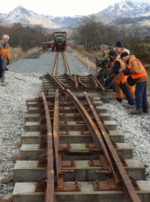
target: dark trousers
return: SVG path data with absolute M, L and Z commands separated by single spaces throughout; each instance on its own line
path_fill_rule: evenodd
M 134 100 L 133 96 L 130 91 L 127 85 L 127 83 L 123 83 L 125 84 L 119 84 L 119 86 L 125 95 L 128 101 L 128 102 L 131 106 L 136 104 L 135 99 Z
M 146 88 L 147 82 L 139 82 L 141 83 L 137 83 L 136 86 L 135 92 L 136 106 L 138 109 L 142 109 L 143 107 L 143 111 L 144 110 L 149 108 L 147 100 L 147 93 Z
M 105 80 L 105 86 L 108 87 L 110 85 L 113 78 L 113 76 L 109 77 L 109 78 Z M 109 88 L 109 89 L 113 89 L 115 93 L 115 85 L 113 83 Z

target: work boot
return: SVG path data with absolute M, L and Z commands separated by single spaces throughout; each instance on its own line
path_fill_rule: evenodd
M 142 109 L 137 109 L 135 110 L 130 112 L 130 114 L 135 115 L 142 115 Z
M 117 101 L 121 103 L 122 102 L 122 98 L 116 98 Z
M 8 85 L 8 82 L 2 82 L 2 86 L 4 86 Z
M 149 113 L 149 109 L 143 109 L 143 113 Z

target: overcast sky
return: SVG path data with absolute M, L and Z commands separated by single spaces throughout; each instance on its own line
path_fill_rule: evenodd
M 19 5 L 21 5 L 27 9 L 32 10 L 37 13 L 40 14 L 42 14 L 54 16 L 69 16 L 82 15 L 86 15 L 99 12 L 100 11 L 104 9 L 110 5 L 112 5 L 115 3 L 120 2 L 120 0 L 89 0 L 91 1 L 85 0 L 39 0 L 34 1 L 32 0 L 10 0 L 6 1 L 3 1 L 0 7 L 0 13 L 8 13 Z M 134 2 L 143 2 L 150 3 L 150 0 L 134 0 Z

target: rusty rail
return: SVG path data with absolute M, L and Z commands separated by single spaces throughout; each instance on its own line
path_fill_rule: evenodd
M 90 88 L 81 81 L 81 77 L 79 76 L 77 76 L 78 83 L 82 86 L 80 87 L 82 87 L 86 89 L 88 89 Z
M 110 178 L 108 177 L 109 184 L 112 190 L 117 188 L 117 177 L 113 167 L 107 151 L 102 137 L 97 127 L 88 113 L 84 107 L 81 103 L 73 93 L 71 93 L 71 91 L 67 89 L 66 91 L 68 96 L 69 96 L 75 106 L 79 112 L 87 126 L 87 127 L 91 133 L 92 137 L 93 137 L 94 143 L 97 149 L 101 149 L 102 150 L 105 157 L 105 160 L 103 160 L 103 157 L 101 158 L 105 164 L 103 168 L 105 169 L 102 172 L 101 170 L 101 174 L 104 174 L 106 172 L 113 176 L 113 178 Z
M 79 88 L 79 86 L 76 75 L 74 73 L 74 78 L 73 76 L 66 73 L 65 72 L 65 77 L 67 77 L 67 79 L 73 82 L 74 82 L 75 86 L 75 90 L 78 90 Z
M 85 96 L 90 108 L 92 111 L 94 117 L 99 128 L 107 149 L 108 149 L 110 158 L 112 159 L 115 169 L 117 172 L 119 178 L 122 183 L 123 181 L 123 189 L 125 194 L 130 202 L 140 202 L 141 200 L 139 198 L 138 194 L 137 194 L 133 185 L 121 162 L 119 157 L 115 149 L 110 140 L 106 131 L 97 114 L 95 109 L 86 92 L 85 91 Z
M 106 90 L 103 86 L 99 81 L 95 75 L 91 74 L 91 76 L 99 86 L 101 89 L 103 94 L 104 92 L 105 94 Z
M 67 73 L 68 74 L 70 74 L 69 68 L 66 57 L 64 50 L 62 53 L 64 60 Z
M 61 166 L 59 163 L 58 157 L 59 153 L 58 155 L 59 147 L 59 100 L 58 96 L 59 98 L 59 92 L 57 88 L 55 96 L 54 115 L 53 130 L 54 146 L 55 154 L 56 170 L 56 176 L 58 180 Z
M 53 160 L 53 150 L 52 133 L 52 128 L 50 118 L 49 110 L 45 95 L 44 94 L 42 91 L 41 95 L 43 100 L 45 111 L 46 120 L 47 130 L 47 180 L 46 197 L 45 202 L 55 202 L 54 189 L 54 177 L 53 162 L 54 158 Z
M 53 76 L 49 73 L 47 73 L 47 75 L 48 79 L 52 79 L 59 87 L 62 91 L 65 91 L 65 87 L 61 84 L 63 83 L 60 83 L 60 82 L 57 78 Z
M 57 75 L 56 74 L 56 72 L 58 64 L 58 52 L 56 52 L 55 67 L 54 66 L 53 76 Z

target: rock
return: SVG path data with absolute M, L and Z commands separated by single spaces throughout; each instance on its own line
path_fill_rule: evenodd
M 11 202 L 12 196 L 13 195 L 6 195 L 0 198 L 0 202 Z
M 13 172 L 10 173 L 6 176 L 5 177 L 2 181 L 2 183 L 7 183 L 13 180 Z
M 20 160 L 20 154 L 17 154 L 19 155 L 15 155 L 14 158 L 13 156 L 11 160 L 15 163 L 17 160 Z
M 16 144 L 17 147 L 21 147 L 22 143 L 21 141 Z
M 114 120 L 115 118 L 117 125 L 117 130 L 121 132 L 124 136 L 124 138 L 125 142 L 129 143 L 133 150 L 133 158 L 135 159 L 139 159 L 143 164 L 144 165 L 148 165 L 150 160 L 149 161 L 150 153 L 150 116 L 145 116 L 144 114 L 139 116 L 131 116 L 129 113 L 130 110 L 126 107 L 125 108 L 124 103 L 121 104 L 116 101 L 111 101 L 108 103 L 103 105 L 105 106 L 111 115 Z M 150 177 L 150 170 L 148 166 L 145 171 L 148 173 L 147 178 L 148 180 Z

